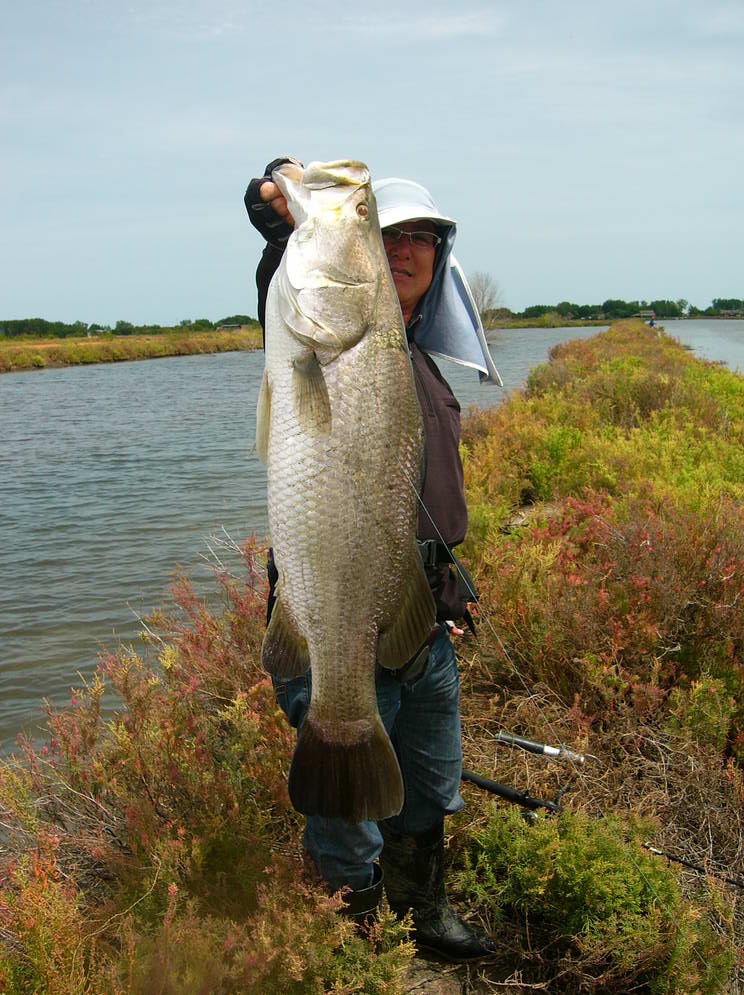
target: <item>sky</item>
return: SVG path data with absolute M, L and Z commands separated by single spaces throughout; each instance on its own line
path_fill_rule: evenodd
M 288 153 L 304 161 L 360 158 L 377 178 L 403 175 L 429 187 L 440 209 L 459 222 L 455 253 L 467 273 L 484 272 L 498 282 L 504 305 L 516 310 L 538 303 L 683 298 L 703 308 L 715 297 L 744 297 L 744 3 L 740 0 L 612 0 L 377 0 L 373 3 L 216 0 L 0 0 L 0 319 L 35 317 L 61 321 L 159 323 L 257 313 L 254 273 L 262 244 L 241 203 L 247 183 L 273 158 Z

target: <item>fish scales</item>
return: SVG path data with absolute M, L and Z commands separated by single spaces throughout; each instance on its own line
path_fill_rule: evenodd
M 435 609 L 415 543 L 417 500 L 412 484 L 420 481 L 423 453 L 423 429 L 400 308 L 384 252 L 368 172 L 362 163 L 312 163 L 304 171 L 292 164 L 281 166 L 274 178 L 287 197 L 296 226 L 270 288 L 266 307 L 266 365 L 257 414 L 257 450 L 267 460 L 270 533 L 279 576 L 275 609 L 264 640 L 262 658 L 266 670 L 281 681 L 312 669 L 312 695 L 291 768 L 289 786 L 292 802 L 300 812 L 356 820 L 386 818 L 401 811 L 404 790 L 397 760 L 377 709 L 375 681 L 377 663 L 392 669 L 404 665 L 424 642 L 434 624 Z

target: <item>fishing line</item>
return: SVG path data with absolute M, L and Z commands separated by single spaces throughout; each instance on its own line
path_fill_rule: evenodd
M 668 860 L 681 865 L 694 871 L 700 875 L 714 877 L 743 890 L 744 890 L 744 880 L 706 869 L 706 867 L 699 865 L 680 857 L 674 855 L 664 850 L 657 848 L 647 842 L 642 844 L 642 848 L 657 856 L 663 856 Z
M 472 586 L 461 570 L 454 555 L 425 504 L 417 487 L 404 465 L 401 467 L 421 507 L 425 513 L 443 546 L 447 549 L 460 578 L 471 595 L 473 602 L 478 602 L 477 596 Z M 528 695 L 532 696 L 525 679 L 512 659 L 486 611 L 481 607 L 481 614 L 504 655 Z M 628 856 L 636 871 L 669 917 L 676 923 L 672 913 L 629 849 Z M 570 755 L 572 751 L 567 751 L 566 760 L 572 764 L 575 773 L 585 790 L 587 782 L 580 765 L 576 763 Z M 546 725 L 557 742 L 561 741 L 539 702 L 535 703 Z M 692 942 L 690 945 L 706 968 L 710 966 L 707 960 Z M 587 795 L 600 811 L 602 807 L 591 791 L 587 791 Z
M 452 563 L 455 567 L 461 580 L 471 596 L 471 602 L 478 603 L 478 597 L 469 580 L 461 570 L 455 557 L 430 513 L 407 469 L 403 466 L 403 471 L 421 507 L 425 513 L 443 546 L 448 550 Z M 514 662 L 487 612 L 480 606 L 481 615 L 491 633 L 497 642 L 507 662 L 519 680 L 527 694 L 532 698 L 532 693 L 525 679 Z M 565 747 L 549 719 L 538 702 L 537 707 L 546 725 L 555 741 L 560 743 L 566 759 L 578 774 L 579 768 L 575 759 L 576 755 Z M 590 794 L 591 799 L 596 802 L 594 796 Z

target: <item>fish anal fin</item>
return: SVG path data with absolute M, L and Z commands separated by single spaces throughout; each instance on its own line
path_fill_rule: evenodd
M 257 401 L 256 424 L 256 434 L 255 443 L 258 457 L 262 462 L 267 463 L 269 442 L 271 399 L 271 391 L 266 370 L 264 370 Z
M 408 580 L 403 589 L 396 613 L 388 622 L 381 625 L 378 639 L 377 656 L 378 664 L 387 669 L 397 669 L 407 663 L 421 647 L 431 632 L 436 620 L 436 606 L 418 552 L 414 546 L 412 550 L 410 566 L 407 572 Z
M 307 642 L 297 629 L 289 613 L 283 607 L 280 595 L 274 604 L 270 621 L 263 639 L 261 658 L 263 668 L 270 675 L 279 679 L 287 679 L 299 676 L 306 672 L 310 665 L 310 660 Z
M 340 738 L 330 739 L 321 723 L 315 720 L 311 706 L 296 748 L 289 775 L 289 791 L 293 806 L 300 813 L 342 819 L 354 823 L 369 820 L 376 821 L 394 816 L 402 810 L 404 791 L 399 765 L 390 740 L 378 715 L 374 719 L 342 724 L 338 731 Z
M 331 432 L 331 410 L 328 391 L 322 369 L 315 353 L 310 351 L 296 358 L 293 363 L 292 380 L 292 391 L 293 405 L 301 430 L 310 435 L 324 435 Z

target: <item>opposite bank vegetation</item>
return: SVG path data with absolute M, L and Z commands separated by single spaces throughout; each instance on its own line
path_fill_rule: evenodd
M 256 321 L 250 324 L 225 330 L 196 330 L 181 328 L 147 334 L 122 334 L 104 333 L 79 338 L 0 340 L 0 373 L 78 365 L 244 350 L 253 350 L 261 348 L 262 339 L 260 327 Z
M 744 378 L 693 358 L 678 343 L 638 322 L 624 322 L 591 339 L 555 347 L 548 364 L 533 371 L 525 390 L 493 410 L 469 412 L 462 441 L 472 524 L 463 554 L 481 594 L 478 636 L 459 642 L 465 766 L 548 799 L 563 787 L 563 813 L 529 824 L 512 808 L 464 783 L 465 809 L 448 821 L 449 886 L 460 911 L 485 923 L 498 947 L 498 956 L 469 973 L 472 992 L 527 986 L 556 992 L 733 993 L 744 977 L 742 893 L 719 876 L 744 877 Z M 15 995 L 258 993 L 405 993 L 413 951 L 404 928 L 383 911 L 366 938 L 358 936 L 301 858 L 300 822 L 287 801 L 286 778 L 294 740 L 259 664 L 265 592 L 257 546 L 248 542 L 241 576 L 216 575 L 224 600 L 220 613 L 200 604 L 186 580 L 176 586 L 176 607 L 150 619 L 141 646 L 109 654 L 64 710 L 50 712 L 45 746 L 21 741 L 16 756 L 0 768 L 0 991 Z M 592 755 L 584 768 L 549 761 L 495 744 L 499 729 Z M 112 721 L 101 721 L 100 702 L 112 687 L 126 706 Z M 645 842 L 706 868 L 696 874 L 642 848 Z

